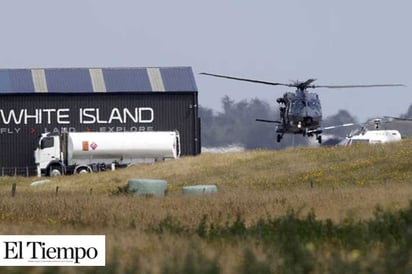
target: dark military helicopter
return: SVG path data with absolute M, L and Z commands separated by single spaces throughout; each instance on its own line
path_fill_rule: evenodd
M 304 136 L 315 136 L 319 143 L 323 142 L 321 134 L 324 130 L 340 127 L 353 126 L 353 123 L 321 128 L 322 117 L 322 113 L 320 100 L 318 94 L 309 92 L 307 89 L 322 88 L 362 88 L 385 87 L 390 87 L 405 86 L 401 84 L 355 85 L 313 85 L 313 82 L 317 79 L 309 79 L 304 82 L 296 81 L 289 84 L 265 81 L 214 74 L 204 72 L 199 74 L 210 76 L 255 83 L 268 85 L 292 87 L 296 88 L 296 92 L 287 92 L 281 97 L 276 100 L 279 105 L 280 115 L 280 119 L 276 120 L 256 119 L 256 121 L 278 124 L 276 129 L 277 137 L 277 142 L 280 142 L 284 134 L 301 134 Z

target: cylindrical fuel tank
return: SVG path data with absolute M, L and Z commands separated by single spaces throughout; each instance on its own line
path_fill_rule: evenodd
M 76 132 L 68 133 L 67 140 L 67 150 L 69 161 L 77 159 L 91 159 L 100 160 L 116 158 L 134 159 L 135 158 L 152 158 L 156 159 L 167 158 L 178 158 L 180 154 L 179 133 L 174 131 L 169 131 L 165 132 L 161 131 L 154 132 L 146 131 L 144 132 Z

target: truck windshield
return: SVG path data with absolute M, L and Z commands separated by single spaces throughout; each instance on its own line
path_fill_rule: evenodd
M 41 140 L 40 149 L 42 149 L 49 148 L 54 146 L 54 138 L 52 137 L 47 137 Z

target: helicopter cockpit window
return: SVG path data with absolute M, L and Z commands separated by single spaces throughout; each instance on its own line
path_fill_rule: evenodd
M 318 108 L 320 105 L 318 101 L 314 100 L 310 100 L 309 102 L 308 100 L 308 106 L 311 108 Z
M 306 106 L 306 102 L 302 100 L 297 100 L 293 102 L 292 108 L 296 110 L 298 110 L 304 108 Z

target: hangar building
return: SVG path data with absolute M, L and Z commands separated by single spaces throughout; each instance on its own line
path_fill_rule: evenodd
M 167 131 L 178 130 L 181 137 L 181 155 L 196 155 L 201 152 L 200 121 L 198 114 L 198 91 L 191 67 L 134 67 L 130 68 L 70 68 L 0 69 L 0 175 L 35 175 L 34 153 L 40 134 L 45 132 L 86 131 Z

